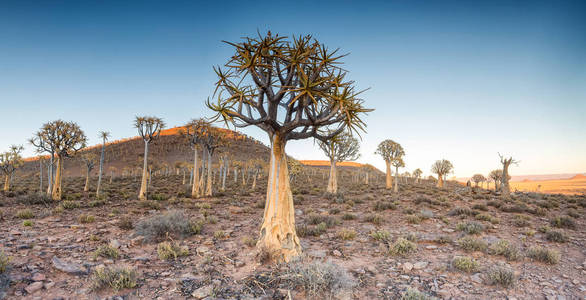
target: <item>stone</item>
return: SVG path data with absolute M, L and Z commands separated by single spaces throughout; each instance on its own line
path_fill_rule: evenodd
M 471 280 L 474 282 L 481 284 L 483 281 L 483 280 L 480 275 L 480 273 L 476 273 L 471 276 Z
M 130 244 L 134 246 L 142 244 L 144 240 L 144 237 L 142 236 L 138 236 L 134 238 L 133 237 L 130 241 Z
M 338 257 L 342 256 L 342 253 L 338 250 L 333 250 L 333 255 Z
M 202 255 L 204 255 L 210 252 L 209 248 L 205 246 L 200 246 L 196 248 L 196 253 Z
M 239 260 L 235 262 L 235 266 L 238 268 L 245 266 L 245 263 L 243 261 L 239 261 Z
M 43 281 L 47 278 L 46 277 L 44 274 L 40 273 L 35 273 L 32 277 L 31 279 L 34 281 Z
M 419 270 L 425 268 L 428 264 L 428 262 L 418 262 L 414 264 L 413 263 L 413 267 L 415 270 Z
M 47 290 L 51 288 L 55 285 L 55 282 L 48 282 L 44 284 L 45 289 L 47 289 Z
M 25 288 L 26 292 L 30 294 L 32 294 L 42 289 L 43 287 L 43 283 L 41 282 L 35 282 L 33 283 L 32 283 L 26 287 Z
M 425 247 L 426 249 L 431 250 L 439 248 L 435 245 L 429 245 Z
M 402 268 L 404 272 L 408 272 L 412 270 L 414 266 L 412 263 L 407 262 L 402 265 Z
M 121 245 L 119 241 L 115 239 L 114 239 L 110 241 L 109 245 L 114 248 L 117 249 L 119 249 Z
M 87 272 L 81 265 L 76 263 L 68 262 L 61 260 L 55 256 L 52 259 L 52 263 L 55 268 L 63 272 L 76 275 L 82 275 L 87 274 Z
M 213 286 L 212 285 L 208 285 L 199 288 L 194 291 L 193 291 L 191 295 L 196 299 L 202 299 L 207 297 L 211 294 L 213 290 Z

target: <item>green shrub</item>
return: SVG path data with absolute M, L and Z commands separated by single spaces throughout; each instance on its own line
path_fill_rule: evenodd
M 330 261 L 323 262 L 319 261 L 313 261 L 308 263 L 300 260 L 296 260 L 288 265 L 284 275 L 280 278 L 282 283 L 292 287 L 302 287 L 309 299 L 333 299 L 333 294 L 341 290 L 351 290 L 355 285 L 352 279 L 343 268 Z
M 190 221 L 188 217 L 182 211 L 172 210 L 161 214 L 156 215 L 144 220 L 139 221 L 136 227 L 137 234 L 144 236 L 146 240 L 155 240 L 165 238 L 169 236 L 182 237 L 193 234 L 196 234 L 200 232 L 202 227 L 201 223 Z
M 429 296 L 424 293 L 417 290 L 416 289 L 408 288 L 406 292 L 402 295 L 400 299 L 403 300 L 431 300 L 435 298 Z
M 531 219 L 528 216 L 524 215 L 515 215 L 513 219 L 513 224 L 518 227 L 525 227 L 530 225 L 529 219 Z
M 68 200 L 64 200 L 66 201 L 62 201 L 61 206 L 62 207 L 65 209 L 69 210 L 79 208 L 79 203 L 78 203 L 74 201 Z
M 134 228 L 133 222 L 131 218 L 127 216 L 123 216 L 118 220 L 117 225 L 120 229 L 126 230 L 130 230 Z
M 364 219 L 365 222 L 369 222 L 375 224 L 375 225 L 379 225 L 383 223 L 383 219 L 382 216 L 375 214 L 368 214 Z
M 310 225 L 317 225 L 321 223 L 324 223 L 329 228 L 333 227 L 339 224 L 340 222 L 338 219 L 332 216 L 325 215 L 311 214 L 306 218 L 306 223 Z
M 469 273 L 475 272 L 477 271 L 479 267 L 479 263 L 472 258 L 470 257 L 457 257 L 453 259 L 451 263 L 452 267 L 458 270 Z
M 566 234 L 561 231 L 554 230 L 550 230 L 546 232 L 546 239 L 549 241 L 561 243 L 564 243 L 568 241 L 568 238 Z
M 20 210 L 16 213 L 16 217 L 17 217 L 21 219 L 30 219 L 34 218 L 34 213 L 29 209 L 22 209 L 24 210 Z
M 457 241 L 457 243 L 461 248 L 467 252 L 476 251 L 484 251 L 487 249 L 488 245 L 487 243 L 480 239 L 478 239 L 470 237 L 463 237 Z
M 176 243 L 177 242 L 170 243 L 172 242 L 163 242 L 158 244 L 157 248 L 157 252 L 160 259 L 164 260 L 168 260 L 172 259 L 174 260 L 182 256 L 187 256 L 189 253 L 188 248 L 185 246 L 181 246 Z
M 380 230 L 378 231 L 374 231 L 370 233 L 370 235 L 374 240 L 379 241 L 390 241 L 390 239 L 391 237 L 389 232 L 388 231 Z
M 33 223 L 31 220 L 24 220 L 23 222 L 23 226 L 30 227 L 34 224 Z
M 484 227 L 482 224 L 475 222 L 469 222 L 465 223 L 460 223 L 456 226 L 457 230 L 462 231 L 468 234 L 477 234 L 481 233 L 484 229 Z
M 487 270 L 485 274 L 489 285 L 500 285 L 504 287 L 509 287 L 513 285 L 515 280 L 514 272 L 509 267 L 497 265 L 492 267 Z
M 489 254 L 504 256 L 507 260 L 512 261 L 518 260 L 520 257 L 520 253 L 517 247 L 506 240 L 500 240 L 490 245 L 489 250 Z
M 356 236 L 357 234 L 355 230 L 351 229 L 343 229 L 339 231 L 338 232 L 337 236 L 343 240 L 353 240 Z
M 411 224 L 417 224 L 421 223 L 422 219 L 419 216 L 415 215 L 408 215 L 407 218 L 407 222 Z
M 5 254 L 5 252 L 0 250 L 0 274 L 5 273 L 8 268 L 10 261 L 10 257 Z
M 470 216 L 474 214 L 474 213 L 470 208 L 466 207 L 457 207 L 448 212 L 449 217 L 450 216 Z
M 561 217 L 557 217 L 551 220 L 551 225 L 555 227 L 562 228 L 567 228 L 571 229 L 575 228 L 575 221 L 571 217 L 565 216 L 559 216 Z
M 78 221 L 81 223 L 91 223 L 95 222 L 95 217 L 91 215 L 87 215 L 83 214 L 78 217 Z
M 549 264 L 556 264 L 558 263 L 560 259 L 560 255 L 558 251 L 552 250 L 547 249 L 542 247 L 536 246 L 537 247 L 532 247 L 528 250 L 527 255 L 530 258 L 534 260 Z
M 134 288 L 136 285 L 136 273 L 134 270 L 127 268 L 119 268 L 99 267 L 94 270 L 93 279 L 92 290 L 99 290 L 104 288 L 109 287 L 115 290 L 119 290 L 127 288 Z
M 417 247 L 418 246 L 414 243 L 406 239 L 402 238 L 398 238 L 392 245 L 390 245 L 389 253 L 392 255 L 398 256 L 405 257 L 412 253 L 416 251 Z
M 107 258 L 116 259 L 119 257 L 119 253 L 117 249 L 109 245 L 102 245 L 95 251 L 93 255 L 94 259 L 95 259 L 99 257 L 103 257 Z

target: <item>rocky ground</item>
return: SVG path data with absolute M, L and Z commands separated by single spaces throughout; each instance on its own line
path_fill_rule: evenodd
M 1 194 L 0 249 L 10 260 L 0 278 L 0 298 L 17 299 L 322 299 L 425 299 L 434 297 L 444 299 L 586 299 L 585 197 L 536 194 L 514 194 L 509 201 L 484 190 L 475 191 L 457 186 L 437 190 L 431 183 L 403 183 L 398 194 L 383 189 L 382 181 L 368 185 L 341 178 L 342 194 L 327 196 L 323 194 L 325 183 L 321 176 L 300 177 L 293 184 L 297 225 L 304 253 L 302 260 L 288 265 L 262 264 L 262 254 L 255 250 L 254 244 L 262 218 L 265 180 L 259 180 L 256 191 L 230 181 L 227 191 L 216 196 L 196 199 L 186 198 L 181 176 L 154 177 L 150 201 L 137 201 L 138 181 L 132 178 L 121 178 L 106 186 L 105 200 L 98 200 L 82 192 L 83 179 L 67 179 L 65 183 L 65 200 L 59 204 L 34 195 L 34 182 L 17 184 L 14 192 Z M 190 227 L 155 233 L 145 223 L 158 216 L 175 214 Z M 164 241 L 181 249 L 177 258 L 164 259 L 160 245 Z M 104 270 L 127 270 L 128 280 L 118 275 L 104 278 Z

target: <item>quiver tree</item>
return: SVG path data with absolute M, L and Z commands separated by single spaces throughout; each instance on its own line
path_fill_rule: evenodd
M 340 68 L 342 55 L 336 56 L 337 50 L 331 51 L 309 35 L 289 39 L 270 33 L 253 38 L 244 38 L 243 42 L 235 43 L 227 42 L 236 51 L 225 65 L 225 69 L 215 68 L 218 79 L 214 95 L 217 99 L 217 103 L 208 102 L 208 107 L 215 111 L 219 117 L 237 127 L 256 126 L 267 132 L 271 143 L 271 155 L 265 208 L 257 247 L 268 252 L 275 261 L 287 261 L 300 254 L 301 250 L 295 228 L 294 211 L 285 151 L 286 141 L 310 138 L 315 138 L 324 142 L 343 131 L 346 126 L 352 131 L 363 130 L 364 124 L 360 117 L 369 110 L 363 107 L 363 101 L 359 98 L 353 82 L 345 79 L 347 72 Z M 327 126 L 338 126 L 325 135 L 321 130 Z
M 24 150 L 23 146 L 12 145 L 8 151 L 0 154 L 0 170 L 4 173 L 5 177 L 5 181 L 3 190 L 6 192 L 9 191 L 11 178 L 16 170 L 21 166 L 22 166 L 24 162 L 21 156 L 21 152 Z
M 192 182 L 192 186 L 191 197 L 196 198 L 200 196 L 199 168 L 198 163 L 199 162 L 198 155 L 198 147 L 203 144 L 204 134 L 205 128 L 209 127 L 209 123 L 202 119 L 193 119 L 186 125 L 182 131 L 182 134 L 185 136 L 194 152 L 194 159 L 192 173 L 192 178 L 195 178 Z
M 475 184 L 477 188 L 479 184 L 480 183 L 486 181 L 486 178 L 481 174 L 474 174 L 471 179 Z
M 502 178 L 502 169 L 498 169 L 491 171 L 489 174 L 489 178 L 493 180 L 494 182 L 495 187 L 495 191 L 499 190 L 500 186 L 499 185 Z
M 398 185 L 399 177 L 398 179 L 399 174 L 398 169 L 401 167 L 405 167 L 405 165 L 404 161 L 402 157 L 398 157 L 400 158 L 393 160 L 392 164 L 395 168 L 395 177 L 396 175 L 394 186 L 394 192 L 398 192 Z
M 95 166 L 97 160 L 97 156 L 94 153 L 88 152 L 81 154 L 81 159 L 86 169 L 86 179 L 84 188 L 84 192 L 87 192 L 89 189 L 90 174 L 93 169 Z
M 165 124 L 163 120 L 157 117 L 144 116 L 142 117 L 136 117 L 134 125 L 137 129 L 140 136 L 144 142 L 144 151 L 143 164 L 141 186 L 139 193 L 139 200 L 147 200 L 147 177 L 150 178 L 148 168 L 148 147 L 150 143 L 157 139 L 160 135 L 161 130 L 164 128 Z
M 219 129 L 212 127 L 208 121 L 201 119 L 197 120 L 193 120 L 185 127 L 188 128 L 186 133 L 189 138 L 195 153 L 194 160 L 194 170 L 197 169 L 197 150 L 195 147 L 195 143 L 200 144 L 202 148 L 206 151 L 207 161 L 207 181 L 205 193 L 206 196 L 212 196 L 212 160 L 214 152 L 218 147 L 222 146 L 224 134 Z M 197 197 L 199 193 L 198 191 L 199 187 L 193 187 L 192 193 L 192 197 Z M 196 191 L 196 195 L 193 194 L 194 188 Z M 197 178 L 197 172 L 195 176 L 193 177 Z
M 395 160 L 401 159 L 405 153 L 402 146 L 398 143 L 397 143 L 389 139 L 384 141 L 379 144 L 375 153 L 381 155 L 385 161 L 386 165 L 386 188 L 391 190 L 392 186 L 391 166 Z
M 351 161 L 358 159 L 360 157 L 359 150 L 360 146 L 358 140 L 349 133 L 347 132 L 343 132 L 324 142 L 318 140 L 317 142 L 322 151 L 330 159 L 330 171 L 327 189 L 327 193 L 337 193 L 337 183 L 336 162 Z
M 415 180 L 418 184 L 420 177 L 421 177 L 423 172 L 422 171 L 422 170 L 418 168 L 414 170 L 412 174 L 415 179 Z
M 62 183 L 63 161 L 66 157 L 70 157 L 86 146 L 87 139 L 84 133 L 76 123 L 72 122 L 66 122 L 62 120 L 57 120 L 44 124 L 41 128 L 30 141 L 35 146 L 42 151 L 53 153 L 57 160 L 56 174 L 53 182 L 52 193 L 51 195 L 53 200 L 61 200 L 62 196 Z
M 499 153 L 500 161 L 503 167 L 502 169 L 501 186 L 501 190 L 502 194 L 506 197 L 508 197 L 510 193 L 509 181 L 510 177 L 508 171 L 510 165 L 512 164 L 516 165 L 520 162 L 516 160 L 515 160 L 511 157 L 508 158 L 504 157 Z
M 99 166 L 98 181 L 96 189 L 96 198 L 99 198 L 100 196 L 101 185 L 103 173 L 103 169 L 105 152 L 105 148 L 106 142 L 110 136 L 110 133 L 106 131 L 102 131 L 100 132 L 99 133 L 99 137 L 102 138 L 102 146 L 101 150 Z
M 444 177 L 448 174 L 453 171 L 453 166 L 451 162 L 445 159 L 444 159 L 436 161 L 436 162 L 432 165 L 431 172 L 438 175 L 437 182 L 437 187 L 442 188 L 444 183 Z

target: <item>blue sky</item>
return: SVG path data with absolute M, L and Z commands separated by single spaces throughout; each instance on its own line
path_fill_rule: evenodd
M 401 143 L 406 151 L 406 170 L 421 168 L 427 175 L 434 160 L 445 158 L 453 161 L 456 176 L 469 176 L 475 173 L 487 173 L 498 166 L 498 152 L 512 155 L 522 162 L 511 170 L 513 175 L 579 172 L 586 172 L 586 6 L 583 1 L 568 2 L 560 1 L 488 1 L 484 3 L 473 1 L 427 3 L 418 1 L 342 1 L 313 3 L 295 1 L 198 3 L 194 1 L 1 1 L 0 6 L 0 107 L 1 113 L 0 152 L 12 144 L 23 144 L 44 122 L 60 118 L 79 122 L 93 144 L 98 142 L 97 131 L 110 130 L 115 139 L 136 135 L 132 122 L 134 115 L 148 114 L 163 117 L 170 126 L 179 125 L 195 117 L 211 115 L 203 102 L 213 91 L 214 74 L 211 66 L 225 63 L 232 50 L 220 40 L 236 41 L 241 37 L 268 30 L 284 35 L 311 34 L 330 47 L 350 53 L 345 60 L 345 67 L 360 88 L 372 88 L 363 95 L 368 106 L 377 110 L 367 116 L 368 132 L 363 135 L 361 161 L 383 167 L 383 161 L 373 153 L 379 141 L 389 138 Z M 286 152 L 299 159 L 325 159 L 310 140 L 289 142 Z M 249 128 L 242 131 L 268 143 L 266 135 L 258 129 Z M 33 155 L 33 149 L 27 145 L 26 155 Z

